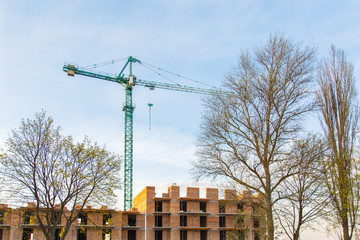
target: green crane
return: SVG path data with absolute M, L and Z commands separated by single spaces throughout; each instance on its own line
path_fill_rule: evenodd
M 231 96 L 233 93 L 218 89 L 207 89 L 187 86 L 176 84 L 164 83 L 145 80 L 137 79 L 132 72 L 132 64 L 137 63 L 142 64 L 142 62 L 134 57 L 129 56 L 126 63 L 118 75 L 112 76 L 108 74 L 98 73 L 90 71 L 86 71 L 83 69 L 71 64 L 65 64 L 63 67 L 63 71 L 67 72 L 68 76 L 82 75 L 85 76 L 115 82 L 125 87 L 125 103 L 123 109 L 125 113 L 125 129 L 124 133 L 125 137 L 124 150 L 124 211 L 131 209 L 132 205 L 133 173 L 133 118 L 134 106 L 132 102 L 132 90 L 134 86 L 143 86 L 153 90 L 153 89 L 157 88 L 188 92 L 201 94 L 220 95 L 226 94 Z M 125 77 L 124 71 L 129 64 L 129 76 Z

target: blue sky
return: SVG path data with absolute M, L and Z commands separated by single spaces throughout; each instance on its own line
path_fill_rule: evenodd
M 331 1 L 320 0 L 314 1 L 304 0 L 300 1 L 282 0 L 269 1 L 261 0 L 234 0 L 215 1 L 211 0 L 151 1 L 110 1 L 78 0 L 74 1 L 15 0 L 0 2 L 0 104 L 1 108 L 0 127 L 0 144 L 2 145 L 11 129 L 18 127 L 22 118 L 31 118 L 35 112 L 45 109 L 63 129 L 63 133 L 73 135 L 78 141 L 85 135 L 101 144 L 105 144 L 111 151 L 123 153 L 123 132 L 124 118 L 122 110 L 125 89 L 117 84 L 79 76 L 70 79 L 62 70 L 63 62 L 72 62 L 82 66 L 126 57 L 132 55 L 143 61 L 213 86 L 220 86 L 225 74 L 233 68 L 240 52 L 246 48 L 250 49 L 265 43 L 271 33 L 282 32 L 294 40 L 318 46 L 318 57 L 326 56 L 332 43 L 346 51 L 355 68 L 355 76 L 360 77 L 360 13 L 360 2 L 355 0 Z M 201 95 L 162 90 L 150 91 L 140 86 L 134 88 L 133 95 L 136 108 L 134 115 L 134 194 L 138 192 L 146 185 L 156 185 L 162 190 L 172 183 L 202 186 L 208 184 L 206 180 L 202 183 L 194 183 L 188 172 L 190 165 L 188 161 L 194 159 L 195 143 L 202 112 Z M 156 81 L 165 80 L 136 65 L 133 72 L 138 78 Z M 153 103 L 152 114 L 152 131 L 148 130 L 148 102 Z M 122 63 L 101 70 L 116 74 L 122 67 Z M 191 86 L 195 83 L 174 78 L 179 83 Z

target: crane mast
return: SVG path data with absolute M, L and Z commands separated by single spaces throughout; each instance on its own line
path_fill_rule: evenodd
M 133 178 L 133 118 L 134 106 L 132 102 L 132 81 L 128 81 L 125 86 L 125 104 L 123 110 L 125 113 L 125 117 L 124 121 L 125 127 L 124 133 L 125 137 L 124 142 L 124 210 L 129 210 L 132 206 L 132 200 Z M 131 66 L 132 62 L 130 62 L 130 74 L 129 79 L 133 79 Z
M 151 89 L 157 88 L 202 94 L 219 95 L 233 95 L 234 93 L 218 89 L 209 89 L 186 86 L 177 84 L 173 84 L 137 79 L 132 72 L 132 63 L 138 63 L 142 64 L 141 61 L 130 56 L 121 71 L 117 76 L 112 76 L 108 74 L 98 73 L 90 71 L 86 71 L 71 64 L 65 64 L 63 67 L 63 71 L 67 72 L 68 76 L 80 75 L 104 80 L 118 83 L 125 87 L 125 102 L 123 108 L 125 118 L 124 123 L 125 125 L 124 136 L 124 210 L 130 210 L 132 207 L 133 173 L 133 113 L 135 108 L 132 102 L 132 88 L 137 85 L 147 87 Z M 129 77 L 125 78 L 123 72 L 129 64 Z

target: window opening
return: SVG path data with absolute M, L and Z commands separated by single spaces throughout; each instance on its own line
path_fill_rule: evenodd
M 111 236 L 112 232 L 111 229 L 103 229 L 102 232 L 102 240 L 111 240 Z
M 185 227 L 187 226 L 187 216 L 180 216 L 180 226 Z
M 245 231 L 243 230 L 239 230 L 238 233 L 238 240 L 245 240 Z
M 61 229 L 56 229 L 54 234 L 55 236 L 55 240 L 60 240 L 60 235 Z
M 219 204 L 219 213 L 225 213 L 225 203 L 221 202 Z
M 155 233 L 155 240 L 162 240 L 163 238 L 162 239 L 163 235 L 163 231 L 160 230 L 156 230 Z
M 25 228 L 23 229 L 22 240 L 34 240 L 33 237 L 33 229 L 29 228 Z
M 104 213 L 103 216 L 103 225 L 110 225 L 110 222 L 112 217 L 111 213 Z
M 85 229 L 78 229 L 77 232 L 77 240 L 86 240 L 87 238 L 87 230 Z
M 200 238 L 202 240 L 207 240 L 207 231 L 203 231 L 205 230 L 201 231 Z
M 55 212 L 53 218 L 51 218 L 51 224 L 54 224 L 54 222 L 57 222 L 58 225 L 62 224 L 61 223 L 61 216 L 60 212 L 56 211 L 58 212 Z
M 24 224 L 34 224 L 34 220 L 33 211 L 25 211 L 24 216 Z
M 200 212 L 206 212 L 207 210 L 207 203 L 205 202 L 200 202 Z
M 180 230 L 180 240 L 187 240 L 187 231 L 185 230 Z
M 85 213 L 79 213 L 78 218 L 77 220 L 79 225 L 87 225 L 87 214 Z
M 220 240 L 226 240 L 226 231 L 224 230 L 220 230 Z
M 226 226 L 225 222 L 225 218 L 226 217 L 223 216 L 219 217 L 219 227 L 225 227 Z
M 162 216 L 155 216 L 155 226 L 158 227 L 162 227 Z
M 243 227 L 244 225 L 244 217 L 242 216 L 238 216 L 236 220 L 238 228 L 239 227 Z
M 254 232 L 254 240 L 260 240 L 260 234 L 258 232 Z
M 254 224 L 253 228 L 260 228 L 260 220 L 258 218 L 254 218 Z
M 5 212 L 4 211 L 0 211 L 0 224 L 4 224 Z
M 136 215 L 128 215 L 128 226 L 136 226 Z
M 187 210 L 187 202 L 185 201 L 180 201 L 180 211 L 186 212 Z
M 200 216 L 200 227 L 206 227 L 207 219 L 207 217 L 205 216 Z
M 162 202 L 163 201 L 155 201 L 155 212 L 162 212 L 162 204 L 163 206 Z
M 258 212 L 259 206 L 255 205 L 253 205 L 252 208 L 253 214 L 257 214 Z
M 243 212 L 244 210 L 244 203 L 237 203 L 237 207 L 238 211 Z
M 128 240 L 136 240 L 136 231 L 134 230 L 128 230 Z

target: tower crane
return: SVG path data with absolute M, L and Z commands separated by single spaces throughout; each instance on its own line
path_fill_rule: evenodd
M 132 102 L 132 90 L 134 86 L 141 86 L 146 87 L 152 90 L 157 88 L 201 94 L 216 95 L 233 95 L 234 93 L 218 89 L 208 89 L 168 83 L 157 82 L 138 79 L 132 74 L 132 64 L 137 63 L 142 64 L 142 62 L 134 57 L 130 56 L 123 67 L 119 74 L 113 76 L 106 74 L 90 71 L 84 68 L 80 68 L 72 64 L 64 64 L 63 71 L 67 73 L 68 76 L 80 75 L 100 79 L 117 83 L 121 85 L 125 88 L 125 103 L 122 110 L 125 112 L 125 128 L 124 133 L 125 137 L 124 150 L 124 211 L 131 209 L 132 205 L 133 174 L 133 118 L 134 106 Z M 128 65 L 129 67 L 129 73 L 128 77 L 125 77 L 124 71 Z

